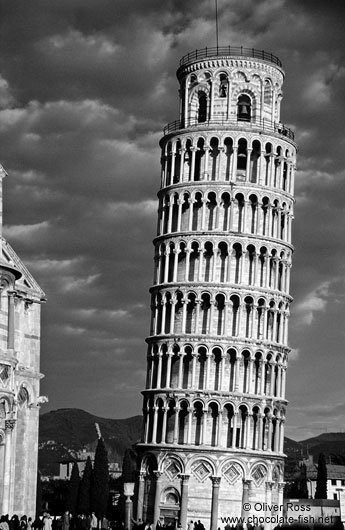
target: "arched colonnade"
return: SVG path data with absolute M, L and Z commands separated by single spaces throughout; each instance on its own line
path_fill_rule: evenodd
M 291 228 L 293 216 L 292 202 L 271 198 L 265 195 L 261 197 L 257 193 L 252 193 L 247 197 L 239 191 L 232 198 L 230 193 L 226 191 L 214 191 L 210 190 L 202 191 L 195 190 L 192 194 L 186 191 L 180 193 L 174 192 L 170 194 L 160 195 L 159 202 L 157 234 L 160 235 L 183 232 L 205 231 L 220 232 L 238 232 L 282 240 L 287 243 L 291 243 Z
M 277 399 L 285 399 L 285 395 L 287 360 L 286 354 L 276 353 L 270 350 L 265 353 L 260 349 L 254 353 L 245 348 L 241 352 L 233 347 L 225 349 L 219 346 L 208 349 L 205 345 L 196 346 L 186 345 L 182 349 L 177 345 L 159 344 L 154 343 L 149 348 L 146 390 L 174 389 L 202 391 L 231 392 L 264 396 L 273 396 Z

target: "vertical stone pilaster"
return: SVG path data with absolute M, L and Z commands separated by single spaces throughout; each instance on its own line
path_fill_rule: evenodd
M 180 475 L 181 479 L 181 497 L 180 518 L 180 523 L 183 529 L 187 528 L 186 527 L 187 522 L 188 500 L 188 495 L 189 475 L 187 474 L 182 474 Z
M 3 486 L 3 491 L 2 514 L 9 514 L 12 502 L 11 495 L 11 485 L 12 451 L 12 433 L 15 426 L 16 422 L 15 420 L 5 420 L 5 450 L 4 463 Z
M 136 516 L 137 520 L 142 520 L 143 516 L 143 504 L 144 498 L 145 478 L 145 472 L 139 470 L 138 477 L 139 482 L 138 487 L 138 494 L 137 507 L 137 511 Z
M 217 530 L 218 526 L 218 511 L 219 495 L 219 491 L 221 479 L 221 477 L 217 477 L 213 476 L 212 478 L 211 476 L 212 484 L 212 496 L 211 513 L 211 517 L 210 530 Z
M 156 478 L 156 482 L 155 497 L 154 506 L 153 525 L 155 526 L 160 517 L 160 507 L 161 487 L 162 473 L 158 471 L 154 472 Z

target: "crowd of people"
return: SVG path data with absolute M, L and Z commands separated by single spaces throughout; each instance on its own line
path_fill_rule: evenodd
M 90 515 L 81 514 L 75 517 L 74 517 L 67 511 L 61 516 L 56 516 L 52 517 L 48 512 L 44 512 L 43 515 L 34 520 L 30 517 L 24 515 L 19 518 L 18 515 L 13 515 L 11 518 L 7 515 L 2 515 L 0 519 L 0 530 L 110 530 L 109 521 L 105 516 L 100 519 L 97 518 L 94 512 Z

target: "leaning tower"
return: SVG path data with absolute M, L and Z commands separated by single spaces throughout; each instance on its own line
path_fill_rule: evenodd
M 268 506 L 282 503 L 284 458 L 285 386 L 288 355 L 288 322 L 291 299 L 289 292 L 292 248 L 291 237 L 296 149 L 293 132 L 280 122 L 280 110 L 284 74 L 280 60 L 271 53 L 240 47 L 195 50 L 181 59 L 177 74 L 180 87 L 180 119 L 166 126 L 160 143 L 162 171 L 159 198 L 157 236 L 154 241 L 154 283 L 151 289 L 151 324 L 147 356 L 147 378 L 143 408 L 145 429 L 142 442 L 138 446 L 140 456 L 139 481 L 137 487 L 137 517 L 154 522 L 180 522 L 185 529 L 187 521 L 200 519 L 211 530 L 223 526 L 220 516 L 271 515 Z M 255 510 L 243 512 L 243 503 L 251 503 Z

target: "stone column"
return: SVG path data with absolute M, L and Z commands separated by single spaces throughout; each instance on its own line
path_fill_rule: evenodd
M 277 382 L 277 392 L 276 394 L 279 399 L 281 396 L 281 392 L 282 374 L 282 366 L 279 362 L 278 365 Z
M 188 123 L 188 86 L 187 82 L 185 82 L 184 93 L 184 126 L 186 127 Z
M 191 249 L 187 248 L 185 249 L 186 255 L 185 272 L 185 281 L 188 282 L 189 280 L 189 275 L 190 263 L 190 259 Z
M 233 146 L 233 163 L 232 168 L 231 179 L 234 183 L 236 181 L 237 165 L 237 154 L 238 148 L 237 146 Z
M 203 417 L 202 432 L 202 436 L 201 445 L 204 444 L 205 444 L 206 438 L 207 427 L 208 419 L 208 411 L 207 409 L 203 409 Z
M 172 298 L 170 302 L 172 307 L 171 308 L 170 328 L 170 334 L 174 334 L 175 315 L 175 310 L 176 300 L 175 298 Z
M 166 407 L 164 407 L 163 420 L 162 431 L 162 435 L 161 444 L 165 444 L 166 442 L 166 434 L 167 422 L 167 418 L 168 408 Z
M 211 513 L 211 517 L 210 530 L 217 530 L 218 526 L 218 511 L 219 493 L 219 489 L 220 485 L 221 477 L 213 477 L 215 476 L 211 477 L 212 483 L 212 498 Z
M 199 330 L 200 326 L 199 327 L 200 319 L 201 300 L 202 299 L 197 299 L 195 300 L 196 308 L 196 313 L 194 327 L 194 332 L 197 336 L 199 334 Z
M 272 515 L 272 511 L 269 511 L 268 507 L 271 507 L 272 505 L 272 489 L 274 484 L 275 483 L 271 481 L 267 481 L 266 484 L 266 502 L 267 510 L 266 508 L 265 514 L 266 516 L 271 517 Z M 269 529 L 273 525 L 270 523 L 267 525 Z
M 262 450 L 263 445 L 262 443 L 263 431 L 262 433 L 263 425 L 263 415 L 259 413 L 258 416 L 258 423 L 257 427 L 258 431 L 258 438 L 257 447 L 255 447 L 259 450 Z
M 282 368 L 282 375 L 281 398 L 284 399 L 285 399 L 286 381 L 286 366 L 283 365 Z
M 177 406 L 174 407 L 175 413 L 174 424 L 173 443 L 176 444 L 178 443 L 178 431 L 179 413 L 179 407 Z
M 282 453 L 284 452 L 284 426 L 285 420 L 283 417 L 280 421 L 280 435 L 279 452 Z
M 278 505 L 281 506 L 283 505 L 283 498 L 284 488 L 286 483 L 284 482 L 279 482 L 278 485 Z
M 203 175 L 205 180 L 208 180 L 209 175 L 208 171 L 209 157 L 210 146 L 206 145 L 204 147 L 205 152 L 204 169 L 204 175 Z
M 178 388 L 182 388 L 183 369 L 183 359 L 185 354 L 184 353 L 180 353 L 179 356 L 179 364 L 178 381 Z
M 2 513 L 6 514 L 10 513 L 11 495 L 10 496 L 11 484 L 11 480 L 12 448 L 12 432 L 15 426 L 16 420 L 5 420 L 5 448 L 4 465 L 3 484 L 2 486 L 3 490 L 3 494 Z
M 207 356 L 206 367 L 206 378 L 205 389 L 209 389 L 210 385 L 210 380 L 209 382 L 210 376 L 211 360 L 212 354 L 208 352 L 206 355 Z
M 195 379 L 196 369 L 197 357 L 197 353 L 195 352 L 193 352 L 192 357 L 192 382 L 191 386 L 193 390 L 195 387 Z
M 208 200 L 207 198 L 202 198 L 202 217 L 201 226 L 201 230 L 205 230 L 206 214 L 206 208 Z
M 251 440 L 252 435 L 251 428 L 253 420 L 253 414 L 249 413 L 248 413 L 246 422 L 247 426 L 246 431 L 246 437 L 245 448 L 248 449 L 252 449 L 252 438 Z
M 221 390 L 222 392 L 224 385 L 225 365 L 226 361 L 226 354 L 222 353 L 221 360 L 221 369 L 220 382 L 220 386 L 219 390 Z
M 237 428 L 237 422 L 238 412 L 235 412 L 233 418 L 233 424 L 232 441 L 232 448 L 235 448 L 236 446 Z
M 162 473 L 158 471 L 154 472 L 156 479 L 156 486 L 155 495 L 154 510 L 153 521 L 153 525 L 156 525 L 158 520 L 160 517 L 160 509 L 159 504 L 160 506 L 161 485 L 161 479 Z
M 168 358 L 167 363 L 166 383 L 166 387 L 169 388 L 170 388 L 171 380 L 170 382 L 171 376 L 171 366 L 173 353 L 170 350 L 167 355 Z
M 241 356 L 236 356 L 235 371 L 235 372 L 234 391 L 237 392 L 239 391 L 239 386 L 240 380 L 239 382 L 240 370 L 240 364 Z
M 15 325 L 15 291 L 8 291 L 8 330 L 7 345 L 8 349 L 14 349 L 14 345 Z M 2 512 L 5 513 L 9 513 L 7 512 Z
M 268 425 L 268 437 L 266 450 L 271 451 L 272 451 L 272 434 L 273 428 L 272 417 L 267 417 Z
M 188 428 L 187 439 L 187 443 L 190 444 L 192 443 L 192 427 L 193 413 L 193 409 L 194 408 L 190 407 L 188 409 Z
M 189 220 L 188 229 L 190 233 L 192 231 L 193 217 L 193 205 L 195 201 L 193 199 L 189 198 L 188 201 L 189 205 Z
M 243 486 L 242 505 L 241 517 L 245 517 L 248 515 L 247 511 L 244 510 L 243 506 L 249 502 L 249 498 L 250 490 L 251 480 L 247 480 L 243 479 Z
M 210 98 L 210 102 L 209 119 L 211 119 L 212 121 L 214 110 L 214 79 L 210 79 L 210 93 L 211 91 Z
M 177 282 L 178 263 L 178 256 L 180 252 L 180 250 L 176 249 L 174 249 L 173 252 L 175 256 L 174 259 L 174 263 L 173 278 L 173 282 Z
M 136 516 L 137 520 L 141 519 L 142 521 L 143 515 L 143 504 L 144 498 L 145 478 L 145 472 L 143 471 L 139 471 L 138 478 L 138 494 L 137 507 L 137 511 Z
M 251 158 L 252 148 L 247 148 L 247 159 L 246 172 L 246 176 L 245 178 L 246 182 L 249 182 L 250 180 L 251 160 Z
M 202 248 L 198 250 L 199 254 L 199 259 L 198 276 L 198 281 L 202 281 L 203 267 L 202 269 L 203 261 L 203 252 L 204 252 Z
M 161 350 L 158 354 L 158 362 L 157 379 L 156 388 L 161 388 L 161 384 L 162 366 L 162 353 Z
M 184 182 L 185 178 L 185 154 L 186 150 L 185 148 L 181 148 L 180 153 L 181 158 L 180 159 L 180 182 Z
M 223 417 L 223 412 L 220 410 L 218 411 L 217 424 L 217 442 L 216 444 L 218 447 L 221 446 L 222 438 Z
M 185 474 L 180 474 L 181 482 L 181 498 L 180 519 L 180 523 L 182 527 L 182 529 L 186 529 L 187 523 L 188 500 L 188 489 L 189 475 Z
M 196 152 L 197 148 L 193 146 L 190 149 L 192 154 L 191 165 L 191 171 L 190 173 L 191 177 L 191 181 L 194 181 L 195 166 L 195 162 Z
M 154 444 L 156 444 L 157 427 L 158 417 L 158 407 L 155 406 L 154 409 L 154 421 L 153 425 L 152 442 Z
M 272 362 L 270 365 L 271 369 L 270 378 L 270 395 L 273 396 L 274 394 L 274 389 L 275 371 L 275 363 Z

